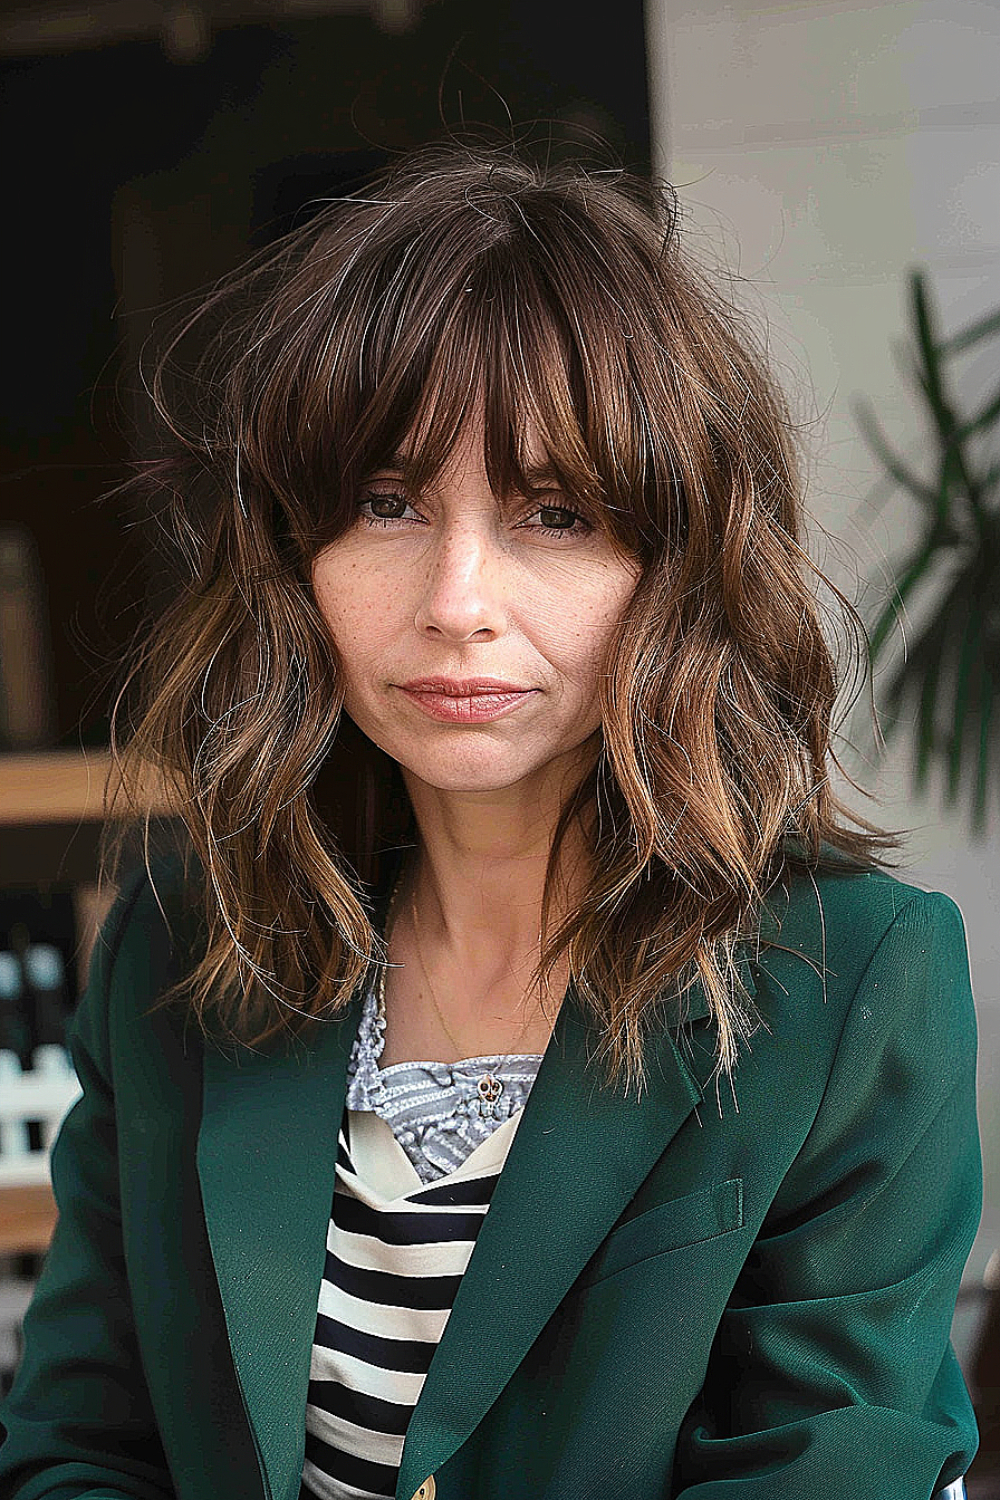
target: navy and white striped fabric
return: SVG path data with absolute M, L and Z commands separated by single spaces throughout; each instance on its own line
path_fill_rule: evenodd
M 373 1112 L 345 1109 L 345 1127 L 340 1132 L 334 1197 L 313 1347 L 306 1413 L 306 1443 L 300 1500 L 370 1500 L 393 1495 L 407 1426 L 448 1317 L 522 1112 L 511 1115 L 453 1171 L 429 1184 L 423 1183 L 388 1122 Z

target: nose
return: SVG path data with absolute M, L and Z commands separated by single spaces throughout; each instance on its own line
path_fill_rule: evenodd
M 463 524 L 442 532 L 427 554 L 415 624 L 422 634 L 458 642 L 491 640 L 502 634 L 506 627 L 502 561 L 482 526 Z

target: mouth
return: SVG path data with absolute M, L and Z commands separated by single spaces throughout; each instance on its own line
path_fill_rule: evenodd
M 401 685 L 399 690 L 425 714 L 440 721 L 456 724 L 477 724 L 492 721 L 516 710 L 532 696 L 536 690 L 500 680 L 487 678 L 464 679 L 424 678 Z
M 425 693 L 462 698 L 480 695 L 523 693 L 533 690 L 505 680 L 482 677 L 463 679 L 452 679 L 441 677 L 428 677 L 410 681 L 400 685 L 405 692 Z

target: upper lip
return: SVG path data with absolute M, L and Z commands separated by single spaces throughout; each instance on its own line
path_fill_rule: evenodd
M 531 690 L 521 685 L 503 680 L 486 677 L 481 677 L 462 679 L 452 679 L 444 677 L 424 677 L 401 684 L 402 688 L 407 691 L 434 693 L 450 696 L 461 697 L 507 692 L 525 692 Z

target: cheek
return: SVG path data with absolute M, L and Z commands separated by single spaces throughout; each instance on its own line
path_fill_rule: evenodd
M 553 664 L 582 685 L 590 685 L 601 672 L 619 624 L 635 588 L 636 576 L 618 568 L 614 570 L 601 569 L 593 576 L 583 580 L 577 577 L 572 588 L 540 592 L 532 602 L 532 616 L 543 628 Z
M 314 566 L 312 578 L 316 603 L 347 669 L 352 659 L 377 637 L 389 613 L 389 591 L 372 580 L 372 570 L 355 561 L 327 556 Z

